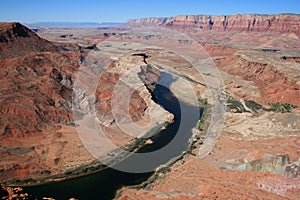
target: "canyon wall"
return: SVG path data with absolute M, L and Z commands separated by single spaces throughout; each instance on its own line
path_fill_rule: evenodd
M 145 18 L 133 20 L 128 20 L 126 25 L 133 26 L 162 26 L 177 29 L 184 30 L 190 28 L 198 28 L 204 30 L 227 31 L 233 31 L 240 32 L 245 31 L 270 32 L 287 33 L 292 32 L 300 36 L 300 14 L 279 14 L 275 15 L 247 14 L 240 15 L 239 13 L 235 15 L 227 16 L 220 16 L 198 15 L 182 15 L 166 18 Z
M 40 37 L 32 31 L 19 23 L 0 23 L 0 119 L 0 182 L 30 179 L 42 179 L 51 176 L 63 175 L 67 171 L 81 170 L 81 169 L 94 164 L 95 159 L 81 143 L 73 116 L 72 108 L 82 106 L 90 107 L 95 106 L 100 121 L 109 124 L 116 122 L 140 121 L 144 117 L 144 121 L 148 120 L 146 112 L 148 107 L 154 108 L 149 92 L 145 89 L 146 93 L 140 89 L 133 89 L 132 93 L 128 93 L 126 89 L 122 90 L 121 99 L 116 100 L 117 108 L 113 119 L 111 104 L 113 96 L 113 91 L 121 75 L 119 70 L 114 70 L 103 73 L 97 85 L 94 99 L 87 98 L 89 93 L 86 89 L 92 88 L 93 81 L 99 79 L 96 75 L 97 70 L 82 62 L 86 62 L 90 51 L 99 51 L 94 45 L 85 48 L 76 44 L 60 43 L 54 43 Z M 159 81 L 160 74 L 156 67 L 147 66 L 141 67 L 140 76 L 148 83 L 152 85 Z M 116 144 L 124 146 L 132 142 L 131 138 L 124 134 L 113 126 L 107 126 L 110 136 Z M 79 91 L 80 95 L 79 103 L 72 99 L 75 81 L 83 86 Z M 85 76 L 77 79 L 79 69 L 85 67 Z M 130 55 L 136 59 L 143 63 L 143 56 Z M 128 67 L 131 59 L 130 60 L 119 65 Z M 84 116 L 82 112 L 73 112 L 80 116 Z M 128 106 L 125 100 L 127 96 L 129 100 Z M 130 116 L 126 115 L 128 107 Z

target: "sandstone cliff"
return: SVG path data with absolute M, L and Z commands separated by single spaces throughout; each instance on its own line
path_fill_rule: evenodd
M 234 31 L 238 32 L 245 31 L 271 32 L 286 33 L 293 32 L 300 36 L 300 15 L 296 14 L 282 14 L 272 15 L 250 14 L 238 14 L 230 16 L 220 16 L 198 15 L 181 15 L 173 17 L 165 18 L 147 18 L 132 20 L 127 20 L 127 25 L 132 26 L 162 26 L 171 28 L 184 30 L 190 28 L 196 28 L 204 30 L 227 31 Z

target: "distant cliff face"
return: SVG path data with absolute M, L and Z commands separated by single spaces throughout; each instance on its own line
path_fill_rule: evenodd
M 237 15 L 227 16 L 219 16 L 197 15 L 187 15 L 185 16 L 181 15 L 173 17 L 165 18 L 147 18 L 132 20 L 128 20 L 127 25 L 132 26 L 163 26 L 176 29 L 184 30 L 190 28 L 198 28 L 204 30 L 227 31 L 234 31 L 238 32 L 247 31 L 254 31 L 263 32 L 265 31 L 283 33 L 293 32 L 300 36 L 300 14 L 288 14 L 268 15 L 246 14 L 242 15 L 238 14 Z
M 164 21 L 168 18 L 160 18 L 156 17 L 158 18 L 146 18 L 136 19 L 128 20 L 126 24 L 128 25 L 137 26 L 155 26 L 162 25 L 166 22 Z

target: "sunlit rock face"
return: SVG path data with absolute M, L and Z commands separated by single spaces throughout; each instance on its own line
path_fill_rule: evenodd
M 164 26 L 176 29 L 198 28 L 202 30 L 229 31 L 234 31 L 239 32 L 244 31 L 248 31 L 267 32 L 265 31 L 273 32 L 286 33 L 293 32 L 300 36 L 300 15 L 290 14 L 267 15 L 251 14 L 235 14 L 237 15 L 225 16 L 219 16 L 197 15 L 181 15 L 173 17 L 165 18 L 145 18 L 133 20 L 128 20 L 126 25 L 137 26 Z

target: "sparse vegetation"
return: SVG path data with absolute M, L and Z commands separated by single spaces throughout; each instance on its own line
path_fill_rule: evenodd
M 211 74 L 209 73 L 203 73 L 203 75 L 207 76 L 211 76 Z
M 154 66 L 161 70 L 165 68 L 159 65 L 156 65 Z
M 245 100 L 245 105 L 254 112 L 257 113 L 261 110 L 267 111 L 278 112 L 282 113 L 291 112 L 292 109 L 297 108 L 297 106 L 287 103 L 278 103 L 280 102 L 274 103 L 269 103 L 270 107 L 268 108 L 263 107 L 262 105 L 252 100 Z M 249 112 L 249 111 L 245 109 L 241 102 L 231 97 L 229 97 L 227 102 L 228 104 L 228 106 L 232 112 L 236 113 Z
M 208 103 L 207 99 L 199 99 L 198 102 L 199 100 L 199 105 L 203 110 L 202 109 L 202 114 L 197 126 L 197 130 L 198 129 L 201 131 L 205 130 L 204 129 L 204 124 L 205 124 L 204 122 L 206 121 L 208 109 L 211 106 Z
M 259 110 L 263 109 L 263 106 L 259 104 L 254 101 L 250 100 L 245 100 L 245 105 L 253 111 L 257 113 Z
M 197 156 L 196 155 L 193 151 L 195 149 L 199 148 L 199 146 L 201 146 L 204 142 L 205 138 L 204 137 L 200 137 L 199 135 L 194 137 L 193 137 L 190 143 L 188 148 L 187 149 L 186 154 L 189 154 L 193 156 Z
M 250 111 L 246 110 L 242 103 L 238 100 L 234 99 L 233 97 L 229 97 L 227 101 L 227 105 L 230 110 L 235 113 L 239 113 L 248 112 Z
M 271 103 L 270 106 L 272 107 L 263 109 L 267 111 L 280 112 L 282 113 L 289 112 L 293 109 L 298 107 L 297 106 L 287 103 Z
M 254 112 L 257 113 L 261 110 L 268 111 L 284 113 L 287 112 L 291 112 L 292 109 L 297 108 L 297 106 L 287 103 L 270 103 L 270 108 L 266 108 L 264 107 L 260 104 L 252 100 L 245 100 L 245 105 Z M 236 100 L 231 97 L 227 100 L 228 106 L 232 112 L 236 113 L 249 112 L 249 111 L 245 109 L 245 108 L 240 101 Z

